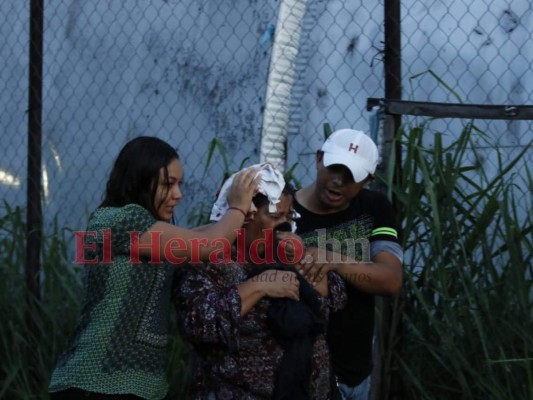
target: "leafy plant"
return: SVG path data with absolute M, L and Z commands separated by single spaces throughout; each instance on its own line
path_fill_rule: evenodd
M 14 209 L 4 202 L 4 214 L 0 219 L 0 313 L 4 321 L 0 326 L 0 357 L 2 361 L 0 368 L 1 381 L 0 398 L 17 399 L 39 399 L 46 398 L 49 378 L 55 361 L 77 319 L 82 298 L 80 298 L 81 279 L 79 269 L 71 264 L 67 258 L 68 241 L 63 230 L 54 223 L 51 233 L 43 237 L 41 285 L 41 299 L 31 298 L 26 288 L 24 271 L 26 227 L 22 209 L 18 207 Z
M 332 133 L 332 129 L 329 123 L 328 124 L 327 122 L 323 124 L 323 132 L 324 140 L 328 139 L 328 138 Z
M 396 138 L 404 150 L 401 177 L 394 181 L 392 170 L 395 162 L 390 162 L 391 170 L 377 177 L 385 184 L 399 209 L 402 244 L 405 250 L 404 267 L 405 271 L 403 296 L 392 304 L 391 332 L 382 339 L 382 347 L 388 349 L 385 355 L 386 378 L 397 367 L 404 384 L 404 398 L 435 399 L 533 398 L 533 288 L 532 283 L 533 269 L 531 262 L 533 254 L 531 200 L 533 185 L 528 165 L 523 159 L 532 146 L 526 146 L 518 156 L 507 162 L 498 156 L 498 173 L 493 177 L 487 176 L 481 167 L 473 136 L 485 137 L 473 124 L 466 124 L 457 139 L 447 146 L 443 145 L 443 132 L 431 132 L 430 121 L 401 129 Z M 520 165 L 528 180 L 521 185 L 512 171 Z M 517 200 L 526 195 L 528 211 L 520 213 Z M 384 398 L 390 395 L 390 382 L 385 382 Z M 429 134 L 434 138 L 431 146 L 423 145 Z M 473 163 L 468 161 L 467 154 L 475 154 Z

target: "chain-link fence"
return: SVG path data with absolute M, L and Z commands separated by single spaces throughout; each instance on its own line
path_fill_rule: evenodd
M 405 1 L 402 10 L 402 40 L 403 98 L 408 100 L 489 105 L 531 105 L 533 101 L 533 86 L 529 78 L 533 57 L 530 47 L 532 36 L 533 9 L 530 1 L 454 1 L 450 2 L 433 1 L 429 2 L 411 2 L 409 7 Z M 474 149 L 467 157 L 471 165 L 478 167 L 478 173 L 486 175 L 489 179 L 497 174 L 502 164 L 507 164 L 533 142 L 533 126 L 530 120 L 511 120 L 479 119 L 475 121 Z M 530 152 L 514 167 L 517 196 L 523 214 L 531 212 L 531 199 L 524 164 L 532 165 L 533 157 Z M 442 119 L 431 123 L 431 131 L 443 132 L 448 142 L 459 135 L 464 126 L 464 120 Z M 516 115 L 510 109 L 509 116 Z M 428 141 L 433 141 L 430 133 Z M 476 112 L 470 118 L 475 119 Z
M 288 169 L 296 163 L 295 177 L 305 185 L 314 177 L 314 154 L 323 139 L 323 122 L 329 122 L 333 128 L 358 127 L 368 130 L 369 113 L 364 111 L 368 97 L 384 97 L 384 2 L 380 1 L 194 1 L 163 0 L 154 2 L 140 1 L 71 0 L 44 4 L 42 159 L 43 205 L 47 224 L 57 215 L 60 225 L 82 230 L 88 213 L 99 203 L 110 166 L 122 144 L 136 135 L 157 135 L 178 148 L 185 168 L 184 200 L 175 215 L 180 224 L 188 225 L 199 212 L 206 210 L 223 178 L 223 172 L 271 156 L 262 139 L 270 134 Z M 533 104 L 533 81 L 526 78 L 532 73 L 532 9 L 529 1 L 407 1 L 401 3 L 401 55 L 403 99 L 486 104 Z M 2 36 L 0 76 L 1 137 L 0 186 L 1 197 L 12 205 L 26 205 L 29 3 L 10 0 L 1 3 L 0 27 Z M 514 154 L 532 141 L 531 124 L 523 121 L 497 121 L 481 127 L 489 136 L 485 142 Z M 498 165 L 488 145 L 483 165 L 490 170 Z M 207 155 L 214 138 L 222 144 L 207 167 Z M 453 122 L 442 122 L 440 129 L 452 137 L 456 131 Z
M 515 106 L 533 105 L 533 45 L 533 7 L 529 0 L 402 0 L 399 21 L 401 46 L 395 49 L 385 28 L 400 0 L 266 0 L 187 1 L 183 0 L 66 0 L 44 3 L 42 98 L 42 118 L 38 129 L 42 132 L 41 165 L 42 199 L 45 229 L 57 218 L 58 226 L 77 230 L 84 229 L 88 214 L 100 203 L 111 164 L 125 141 L 139 135 L 154 135 L 177 147 L 185 170 L 184 197 L 175 215 L 179 225 L 191 226 L 208 211 L 225 173 L 266 159 L 274 161 L 287 170 L 294 167 L 294 178 L 303 185 L 309 183 L 315 175 L 315 154 L 323 139 L 323 124 L 327 122 L 334 129 L 352 127 L 369 131 L 377 138 L 379 129 L 371 130 L 373 114 L 366 111 L 367 98 L 388 98 L 428 102 Z M 30 65 L 30 6 L 34 1 L 3 0 L 0 4 L 0 110 L 0 194 L 6 205 L 27 207 L 28 171 L 28 119 L 31 114 Z M 491 175 L 533 143 L 531 120 L 475 120 L 475 140 L 468 158 L 479 174 Z M 514 169 L 513 179 L 521 215 L 531 214 L 530 169 L 533 156 L 530 151 Z M 426 130 L 429 144 L 433 132 L 444 132 L 444 146 L 462 131 L 464 119 L 434 119 Z M 404 123 L 417 124 L 422 117 L 403 117 Z M 388 151 L 382 152 L 382 159 L 389 160 Z

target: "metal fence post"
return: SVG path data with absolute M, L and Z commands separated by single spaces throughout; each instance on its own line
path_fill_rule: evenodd
M 385 98 L 400 100 L 402 96 L 401 49 L 401 0 L 384 0 L 384 33 L 385 39 L 384 52 Z M 377 330 L 377 340 L 380 345 L 375 347 L 380 353 L 373 356 L 377 362 L 372 375 L 372 381 L 371 400 L 388 399 L 391 394 L 391 378 L 392 366 L 391 357 L 393 338 L 396 334 L 397 325 L 392 322 L 394 315 L 394 300 L 382 298 L 377 303 L 381 316 L 379 326 Z M 401 115 L 395 115 L 387 118 L 383 132 L 383 148 L 395 152 L 395 179 L 399 179 L 401 164 L 401 148 L 398 143 L 395 148 L 391 148 L 394 137 L 401 124 Z M 394 209 L 397 208 L 393 200 Z
M 28 107 L 28 133 L 27 174 L 27 227 L 26 250 L 26 267 L 27 302 L 26 320 L 28 332 L 37 333 L 35 317 L 35 301 L 39 299 L 40 295 L 39 275 L 42 231 L 41 184 L 41 143 L 42 99 L 43 33 L 43 0 L 31 0 L 30 13 L 29 74 Z M 33 348 L 28 355 L 28 367 L 36 381 L 33 383 L 38 387 L 37 376 L 34 365 Z

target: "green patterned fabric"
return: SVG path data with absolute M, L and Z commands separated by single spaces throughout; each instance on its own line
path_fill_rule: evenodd
M 96 210 L 90 218 L 85 244 L 85 260 L 99 259 L 96 264 L 85 264 L 85 301 L 79 322 L 56 366 L 52 376 L 49 391 L 54 392 L 74 387 L 93 392 L 111 394 L 129 393 L 148 399 L 160 399 L 166 396 L 168 388 L 165 376 L 165 367 L 167 356 L 169 311 L 172 279 L 174 267 L 168 263 L 152 264 L 142 257 L 139 264 L 132 264 L 130 257 L 130 232 L 144 233 L 158 221 L 146 210 L 135 203 L 119 208 L 101 208 Z M 111 249 L 111 263 L 106 263 L 110 258 L 103 257 Z

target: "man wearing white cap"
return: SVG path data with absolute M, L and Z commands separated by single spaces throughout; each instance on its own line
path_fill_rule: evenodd
M 374 323 L 374 295 L 398 295 L 402 285 L 402 268 L 403 252 L 398 242 L 393 211 L 390 203 L 382 194 L 363 188 L 373 177 L 378 161 L 378 149 L 370 137 L 360 131 L 349 129 L 342 129 L 331 134 L 316 155 L 317 180 L 295 193 L 294 209 L 301 214 L 297 232 L 304 240 L 307 247 L 306 256 L 301 263 L 302 272 L 312 281 L 318 281 L 327 271 L 334 270 L 347 281 L 348 302 L 346 308 L 331 315 L 328 331 L 328 342 L 331 348 L 333 368 L 343 399 L 368 399 L 369 378 L 372 368 L 372 343 Z

